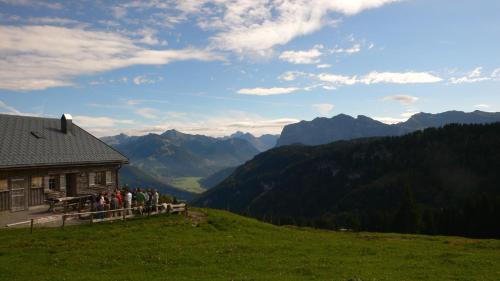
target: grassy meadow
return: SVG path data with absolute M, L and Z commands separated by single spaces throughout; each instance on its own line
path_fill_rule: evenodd
M 169 183 L 173 186 L 186 191 L 194 193 L 201 193 L 205 191 L 205 189 L 200 185 L 199 181 L 202 177 L 178 177 L 180 178 L 175 178 L 170 182 Z
M 143 218 L 121 222 L 74 226 L 63 228 L 36 228 L 31 235 L 28 229 L 0 229 L 0 280 L 225 280 L 484 280 L 500 280 L 500 240 L 478 240 L 456 237 L 447 237 L 369 233 L 346 233 L 291 227 L 279 227 L 218 210 L 198 210 L 198 221 L 178 215 Z

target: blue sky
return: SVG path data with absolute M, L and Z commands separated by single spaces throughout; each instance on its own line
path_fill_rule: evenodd
M 122 133 L 137 135 L 153 132 L 157 133 L 174 128 L 183 132 L 222 136 L 241 130 L 256 134 L 279 133 L 284 125 L 321 116 L 332 116 L 340 113 L 369 116 L 388 123 L 404 121 L 416 112 L 440 112 L 448 110 L 472 110 L 500 111 L 500 1 L 362 0 L 339 1 L 268 0 L 69 1 L 51 2 L 23 0 L 0 0 L 0 113 L 58 117 L 65 112 L 72 114 L 76 123 L 100 136 Z

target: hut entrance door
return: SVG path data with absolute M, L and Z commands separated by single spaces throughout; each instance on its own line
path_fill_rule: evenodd
M 66 192 L 67 196 L 72 197 L 73 197 L 77 196 L 78 192 L 77 187 L 77 174 L 73 174 L 75 173 L 71 174 L 66 174 Z
M 11 179 L 11 211 L 15 212 L 16 211 L 20 211 L 25 210 L 26 204 L 26 194 L 27 180 L 23 178 L 18 178 L 16 179 Z

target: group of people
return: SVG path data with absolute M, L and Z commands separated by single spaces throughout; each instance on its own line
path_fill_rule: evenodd
M 104 192 L 96 196 L 94 208 L 97 212 L 97 218 L 103 218 L 106 216 L 120 216 L 122 215 L 121 211 L 111 212 L 106 212 L 112 210 L 118 210 L 125 209 L 127 215 L 132 213 L 134 209 L 141 215 L 146 212 L 154 212 L 158 211 L 158 204 L 160 195 L 156 189 L 152 189 L 144 190 L 140 188 L 137 188 L 131 192 L 128 188 L 124 188 L 121 190 L 118 189 L 113 192 Z

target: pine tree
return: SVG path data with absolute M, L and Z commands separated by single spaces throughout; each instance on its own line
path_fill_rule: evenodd
M 400 207 L 394 218 L 393 224 L 393 228 L 396 232 L 407 233 L 415 233 L 419 232 L 420 228 L 420 217 L 415 203 L 413 197 L 410 187 L 406 186 L 404 194 L 401 203 Z

